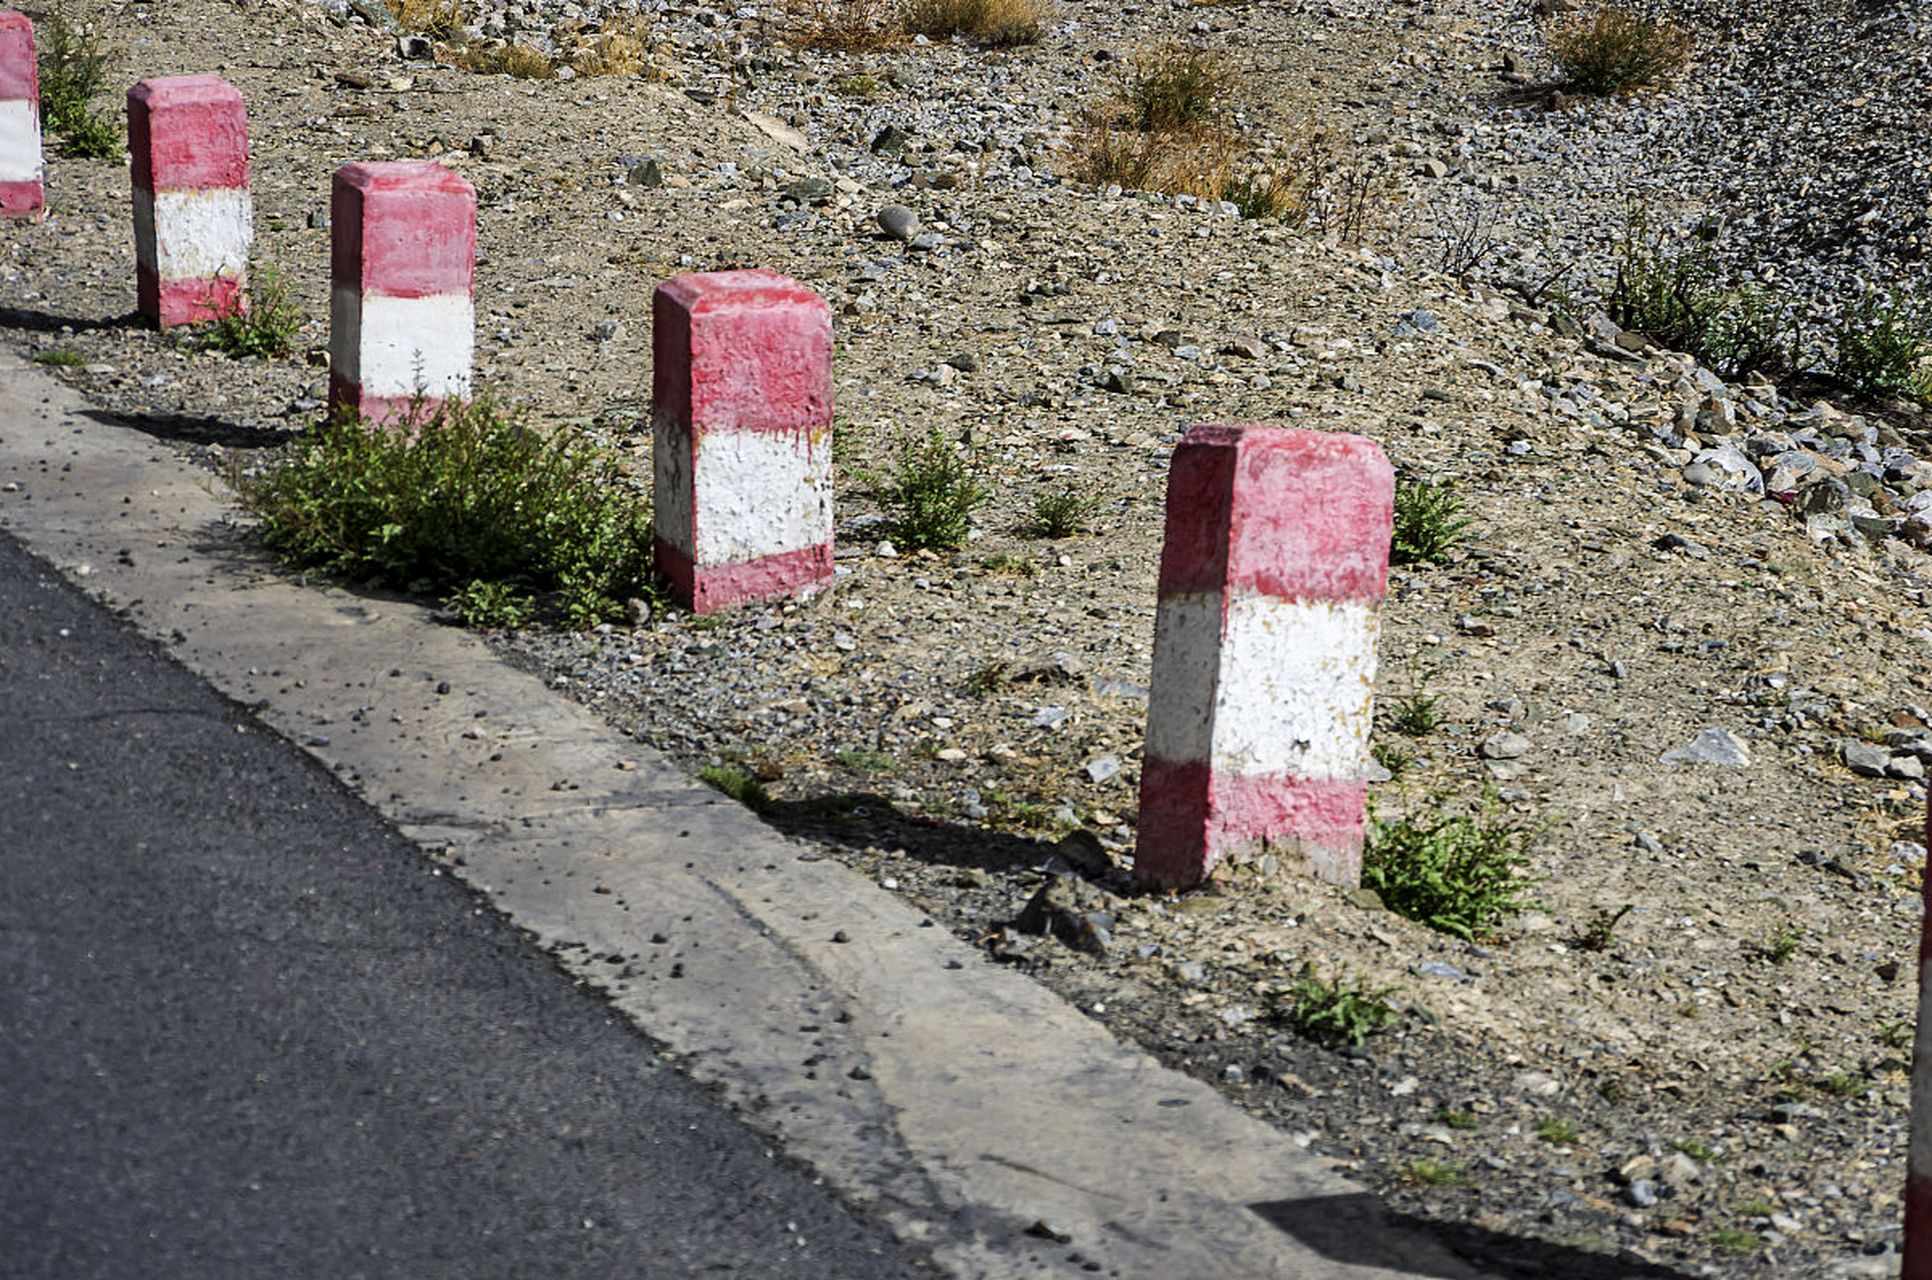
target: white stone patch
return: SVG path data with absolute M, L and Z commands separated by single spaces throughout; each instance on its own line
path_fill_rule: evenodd
M 1379 610 L 1365 602 L 1288 602 L 1265 596 L 1236 596 L 1228 607 L 1221 676 L 1215 702 L 1212 763 L 1216 772 L 1287 774 L 1314 779 L 1354 779 L 1365 773 L 1379 630 Z
M 24 99 L 0 100 L 0 181 L 9 182 L 39 181 L 43 172 L 41 138 L 38 117 L 33 105 Z
M 200 190 L 149 192 L 137 186 L 133 191 L 137 257 L 141 265 L 152 270 L 161 281 L 202 280 L 222 277 L 244 281 L 253 231 L 251 197 L 247 188 L 221 188 Z
M 1219 667 L 1223 596 L 1219 592 L 1165 596 L 1158 603 L 1150 687 L 1146 756 L 1176 763 L 1207 762 L 1209 755 L 1213 724 L 1213 705 Z
M 466 395 L 470 389 L 474 317 L 471 297 L 459 293 L 415 298 L 398 298 L 339 286 L 332 291 L 330 352 L 333 370 L 348 381 L 359 385 L 365 395 L 399 398 L 421 393 L 431 398 L 445 398 Z
M 813 443 L 804 432 L 731 430 L 700 433 L 695 463 L 696 563 L 703 566 L 736 563 L 824 544 L 833 538 L 831 450 L 825 434 Z

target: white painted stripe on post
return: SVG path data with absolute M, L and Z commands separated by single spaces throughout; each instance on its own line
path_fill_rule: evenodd
M 151 268 L 162 281 L 201 280 L 225 277 L 238 279 L 245 273 L 252 236 L 252 199 L 246 188 L 150 192 L 134 189 L 138 255 L 143 266 Z
M 39 181 L 43 172 L 41 140 L 38 116 L 33 104 L 23 99 L 0 100 L 0 181 L 9 182 Z
M 1256 595 L 1237 595 L 1227 608 L 1224 625 L 1221 593 L 1180 593 L 1158 603 L 1146 753 L 1173 763 L 1210 762 L 1217 773 L 1291 775 L 1311 780 L 1360 778 L 1366 765 L 1365 745 L 1372 718 L 1372 691 L 1379 624 L 1376 608 L 1363 602 L 1287 601 Z
M 714 429 L 699 436 L 695 486 L 697 561 L 705 565 L 734 563 L 824 544 L 832 540 L 832 479 L 828 441 L 811 442 L 805 433 Z
M 400 298 L 340 287 L 331 292 L 331 356 L 335 371 L 373 397 L 409 397 L 419 392 L 433 399 L 467 395 L 470 386 L 474 315 L 472 299 L 466 295 L 446 294 L 415 298 Z
M 1220 685 L 1213 717 L 1213 769 L 1244 774 L 1289 774 L 1308 779 L 1357 779 L 1363 774 L 1372 715 L 1372 686 L 1377 663 L 1378 610 L 1365 603 L 1352 601 L 1286 601 L 1270 597 L 1236 595 L 1227 610 Z

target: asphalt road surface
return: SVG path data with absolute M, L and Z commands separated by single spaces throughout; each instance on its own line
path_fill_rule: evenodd
M 847 1280 L 928 1275 L 929 1269 L 733 1120 L 592 996 L 585 994 L 321 770 L 0 535 L 0 1277 L 25 1278 L 420 1277 L 836 1277 Z

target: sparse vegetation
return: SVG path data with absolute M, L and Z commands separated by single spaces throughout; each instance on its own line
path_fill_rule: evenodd
M 764 813 L 771 807 L 771 798 L 764 784 L 750 772 L 732 765 L 711 765 L 700 768 L 698 775 L 699 780 L 755 812 Z
M 1576 944 L 1580 949 L 1588 951 L 1606 951 L 1614 940 L 1615 929 L 1622 919 L 1634 909 L 1634 904 L 1625 903 L 1613 912 L 1607 909 L 1598 909 L 1582 931 Z
M 236 478 L 243 502 L 261 520 L 260 534 L 267 547 L 292 566 L 319 568 L 347 579 L 437 597 L 452 596 L 496 626 L 510 600 L 546 595 L 563 621 L 584 627 L 621 614 L 626 599 L 658 594 L 649 580 L 651 542 L 647 504 L 630 484 L 614 455 L 564 430 L 547 436 L 490 398 L 418 407 L 406 429 L 376 430 L 352 413 L 339 413 L 297 442 L 286 460 L 262 475 Z
M 218 316 L 202 335 L 203 346 L 238 358 L 251 357 L 278 358 L 292 354 L 304 318 L 278 273 L 271 268 L 262 267 L 255 270 L 247 291 L 245 305 Z
M 1135 53 L 1129 61 L 1127 75 L 1119 93 L 1131 127 L 1143 132 L 1180 130 L 1216 119 L 1229 107 L 1237 80 L 1232 62 L 1224 54 L 1171 42 Z
M 444 605 L 462 625 L 481 630 L 518 628 L 528 623 L 534 613 L 534 600 L 532 596 L 507 583 L 475 580 L 450 595 Z
M 885 87 L 876 77 L 865 73 L 858 73 L 841 78 L 834 87 L 841 95 L 863 101 L 870 101 L 882 96 Z
M 1855 393 L 1871 397 L 1894 395 L 1919 400 L 1932 399 L 1932 342 L 1928 342 L 1928 317 L 1923 308 L 1911 301 L 1868 290 L 1842 315 L 1833 331 L 1834 349 L 1830 372 Z
M 1041 38 L 1050 11 L 1043 0 L 912 0 L 904 24 L 909 32 L 935 38 L 946 38 L 957 35 L 985 47 L 1011 47 L 1035 43 Z
M 1756 1232 L 1732 1228 L 1725 1228 L 1713 1232 L 1709 1238 L 1714 1249 L 1721 1253 L 1740 1254 L 1755 1252 L 1762 1248 L 1763 1240 Z
M 1545 34 L 1549 49 L 1562 74 L 1564 84 L 1577 92 L 1596 95 L 1622 94 L 1657 85 L 1680 71 L 1688 62 L 1692 48 L 1688 34 L 1670 20 L 1645 16 L 1614 3 L 1605 3 L 1552 26 Z
M 34 363 L 55 368 L 69 368 L 78 367 L 86 363 L 85 357 L 79 353 L 67 348 L 56 348 L 36 353 L 32 358 Z
M 1537 1140 L 1557 1146 L 1571 1146 L 1577 1141 L 1577 1131 L 1572 1123 L 1563 1119 L 1549 1118 L 1536 1123 L 1534 1134 Z
M 1413 1160 L 1403 1168 L 1403 1176 L 1408 1181 L 1427 1186 L 1438 1186 L 1453 1183 L 1462 1176 L 1463 1168 L 1461 1164 L 1426 1157 Z
M 1370 748 L 1373 759 L 1389 773 L 1391 780 L 1399 780 L 1404 773 L 1416 763 L 1416 756 L 1405 748 L 1395 743 L 1377 741 L 1372 743 Z
M 1697 1139 L 1680 1139 L 1670 1143 L 1673 1149 L 1701 1163 L 1714 1163 L 1720 1159 L 1719 1153 L 1707 1144 Z
M 1399 732 L 1411 738 L 1427 736 L 1442 724 L 1439 712 L 1440 695 L 1430 693 L 1419 687 L 1394 700 L 1389 706 L 1389 724 Z
M 1444 562 L 1471 522 L 1463 513 L 1463 502 L 1448 479 L 1417 479 L 1398 477 L 1395 484 L 1391 560 L 1399 564 L 1431 564 Z
M 1797 328 L 1795 319 L 1775 297 L 1759 287 L 1727 285 L 1713 243 L 1700 235 L 1676 242 L 1652 230 L 1644 208 L 1632 206 L 1618 243 L 1615 275 L 1604 308 L 1620 328 L 1643 335 L 1663 348 L 1688 353 L 1727 379 L 1737 379 L 1754 372 L 1774 372 L 1788 367 L 1796 361 Z
M 836 52 L 868 52 L 892 46 L 904 40 L 903 16 L 898 0 L 790 0 L 785 28 L 787 41 L 798 48 Z
M 549 79 L 555 75 L 556 65 L 549 55 L 531 46 L 506 42 L 476 43 L 462 51 L 455 60 L 455 65 L 477 74 L 504 74 L 520 79 Z
M 1070 484 L 1058 490 L 1039 495 L 1034 500 L 1032 529 L 1038 536 L 1050 539 L 1066 538 L 1085 531 L 1088 519 L 1101 503 L 1101 495 L 1082 492 Z
M 384 0 L 385 5 L 398 24 L 404 31 L 429 37 L 434 40 L 448 41 L 458 36 L 468 18 L 463 0 Z
M 1778 965 L 1785 964 L 1797 951 L 1804 937 L 1801 929 L 1787 921 L 1776 927 L 1759 946 L 1760 954 L 1772 963 Z
M 634 76 L 647 73 L 651 67 L 650 56 L 654 44 L 650 26 L 644 18 L 634 15 L 622 20 L 611 20 L 573 52 L 570 65 L 582 77 Z
M 1522 894 L 1536 881 L 1527 874 L 1529 829 L 1503 816 L 1489 796 L 1475 813 L 1446 813 L 1439 805 L 1390 821 L 1372 816 L 1361 881 L 1376 891 L 1391 910 L 1450 935 L 1473 941 L 1492 936 L 1503 923 L 1528 905 Z
M 1303 1032 L 1315 1038 L 1361 1045 L 1370 1036 L 1393 1021 L 1396 1012 L 1385 998 L 1394 991 L 1394 987 L 1368 988 L 1358 979 L 1345 983 L 1338 974 L 1324 981 L 1310 973 L 1283 993 L 1283 1012 L 1288 1021 Z
M 896 771 L 896 762 L 890 754 L 882 751 L 862 749 L 840 749 L 834 757 L 840 765 L 857 772 L 872 774 L 890 773 Z
M 123 153 L 123 132 L 113 116 L 96 109 L 94 101 L 106 86 L 109 73 L 109 56 L 92 26 L 77 27 L 56 11 L 36 21 L 39 109 L 43 130 L 59 139 L 64 154 L 78 159 L 119 160 Z
M 1435 1118 L 1451 1130 L 1470 1131 L 1480 1127 L 1480 1118 L 1474 1111 L 1450 1109 L 1439 1112 Z
M 893 539 L 903 550 L 954 550 L 964 545 L 970 533 L 972 515 L 990 501 L 992 494 L 972 462 L 935 426 L 921 442 L 901 444 L 896 475 L 882 497 L 893 518 Z

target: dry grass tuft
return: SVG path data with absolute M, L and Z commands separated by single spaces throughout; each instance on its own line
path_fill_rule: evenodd
M 530 46 L 511 43 L 493 42 L 472 45 L 456 57 L 456 65 L 477 74 L 505 74 L 521 79 L 547 79 L 555 76 L 556 64 L 548 55 Z
M 1689 34 L 1669 20 L 1642 16 L 1610 3 L 1554 25 L 1546 33 L 1547 43 L 1567 85 L 1582 93 L 1603 95 L 1628 93 L 1660 83 L 1686 66 L 1692 49 Z
M 652 67 L 651 55 L 655 45 L 650 25 L 642 17 L 633 16 L 607 23 L 600 31 L 584 40 L 572 57 L 571 64 L 580 76 L 629 76 L 650 74 Z
M 447 41 L 455 39 L 462 29 L 468 17 L 462 0 L 384 0 L 385 5 L 404 31 L 427 36 L 434 40 Z
M 1045 0 L 913 0 L 905 18 L 905 30 L 933 38 L 947 38 L 958 35 L 984 47 L 1013 47 L 1037 42 L 1043 34 L 1050 9 Z
M 784 37 L 795 47 L 821 51 L 866 52 L 880 50 L 902 42 L 905 34 L 904 19 L 899 0 L 789 0 Z

